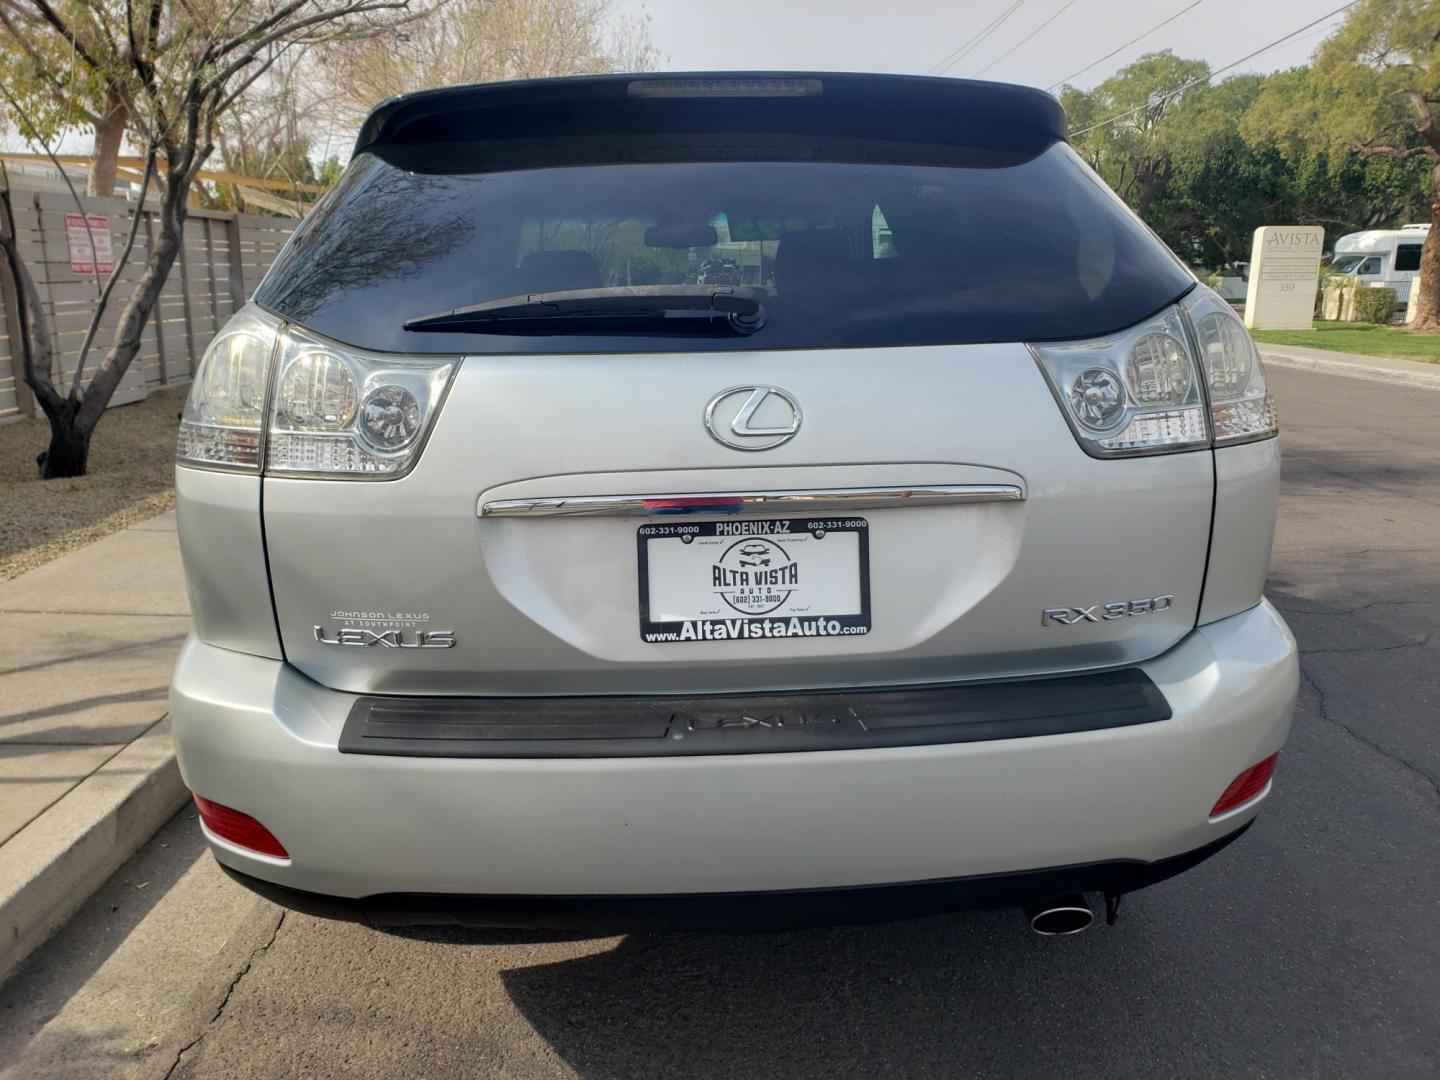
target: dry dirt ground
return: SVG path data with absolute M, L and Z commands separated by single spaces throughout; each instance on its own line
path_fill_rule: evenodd
M 88 476 L 74 479 L 39 480 L 34 458 L 48 445 L 48 426 L 44 420 L 28 419 L 0 427 L 0 582 L 73 549 L 170 508 L 174 503 L 173 476 L 176 429 L 185 394 L 184 387 L 153 392 L 145 401 L 110 409 L 100 423 L 93 438 Z

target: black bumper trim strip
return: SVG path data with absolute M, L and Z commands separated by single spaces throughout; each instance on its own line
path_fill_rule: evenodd
M 415 893 L 380 894 L 362 898 L 342 898 L 301 891 L 260 879 L 221 864 L 223 870 L 238 882 L 274 903 L 307 914 L 379 927 L 450 926 L 578 932 L 606 935 L 636 931 L 774 931 L 891 921 L 957 911 L 1028 906 L 1074 893 L 1131 893 L 1187 871 L 1222 850 L 1248 830 L 1254 819 L 1234 831 L 1194 850 L 1154 862 L 1118 860 L 996 874 L 887 885 L 759 892 L 657 895 L 482 895 Z
M 404 698 L 365 696 L 354 701 L 338 743 L 342 754 L 479 758 L 659 757 L 843 750 L 930 745 L 1053 735 L 1145 724 L 1169 719 L 1172 713 L 1162 693 L 1142 670 L 1133 668 L 1094 674 L 1021 681 L 758 695 L 691 697 Z

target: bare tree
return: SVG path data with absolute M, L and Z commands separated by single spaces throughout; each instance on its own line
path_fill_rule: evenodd
M 324 121 L 327 91 L 315 77 L 309 49 L 296 49 L 278 62 L 221 117 L 217 137 L 218 155 L 225 171 L 250 177 L 293 183 L 313 184 L 321 181 L 312 154 L 315 142 L 314 133 Z
M 361 119 L 376 103 L 396 95 L 430 87 L 533 77 L 652 69 L 659 57 L 650 40 L 647 16 L 618 16 L 608 0 L 417 0 L 417 19 L 390 32 L 329 47 L 319 57 L 332 100 L 350 123 Z
M 41 472 L 47 478 L 85 474 L 92 433 L 140 346 L 143 331 L 181 247 L 189 193 L 216 145 L 219 123 L 239 98 L 291 49 L 300 45 L 362 40 L 409 20 L 409 0 L 127 0 L 113 9 L 91 0 L 0 0 L 6 9 L 21 10 L 72 49 L 78 68 L 99 81 L 125 105 L 131 126 L 152 149 L 162 193 L 155 208 L 156 231 L 141 274 L 121 306 L 118 324 L 99 362 L 87 371 L 84 354 L 68 389 L 55 385 L 52 348 L 38 304 L 38 291 L 19 253 L 8 190 L 0 192 L 0 256 L 6 260 L 22 299 L 22 372 L 50 424 L 50 446 L 42 457 Z

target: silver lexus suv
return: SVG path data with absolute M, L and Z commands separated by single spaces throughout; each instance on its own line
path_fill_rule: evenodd
M 1028 907 L 1042 932 L 1083 928 L 1092 908 L 1195 865 L 1241 834 L 1264 804 L 1297 694 L 1295 642 L 1262 593 L 1277 503 L 1277 419 L 1252 342 L 1228 306 L 1189 273 L 1072 151 L 1056 100 L 1028 88 L 947 79 L 786 73 L 588 77 L 460 87 L 400 97 L 372 112 L 341 182 L 302 223 L 252 298 L 208 347 L 182 420 L 177 475 L 180 532 L 195 627 L 173 677 L 172 710 L 181 766 L 216 859 L 246 885 L 293 908 L 374 923 L 545 927 L 792 926 L 987 906 Z

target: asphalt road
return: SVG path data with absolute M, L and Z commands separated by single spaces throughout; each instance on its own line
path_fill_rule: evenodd
M 648 936 L 558 942 L 524 934 L 394 936 L 281 912 L 227 882 L 202 852 L 190 814 L 179 815 L 0 995 L 0 1057 L 10 1076 L 341 1077 L 917 1077 L 1437 1077 L 1440 1066 L 1440 393 L 1280 370 L 1272 374 L 1284 421 L 1284 498 L 1269 594 L 1289 618 L 1304 650 L 1302 700 L 1271 803 L 1247 838 L 1192 873 L 1127 899 L 1119 924 L 1065 940 L 1029 936 L 1016 912 L 964 914 L 885 926 L 754 937 Z

